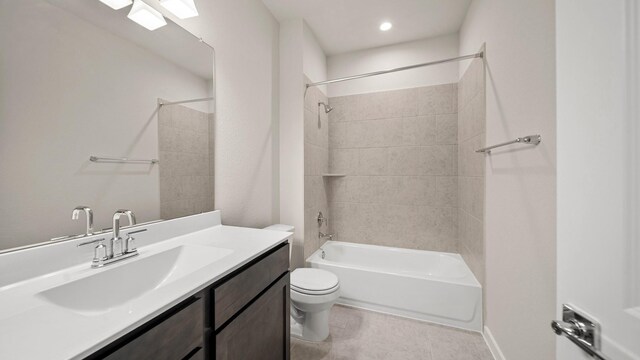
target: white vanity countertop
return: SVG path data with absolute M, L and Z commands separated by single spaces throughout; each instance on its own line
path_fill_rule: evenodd
M 98 269 L 90 268 L 90 257 L 82 264 L 15 283 L 0 288 L 0 359 L 80 359 L 89 355 L 136 328 L 276 246 L 286 241 L 290 233 L 218 225 L 138 248 L 140 256 Z M 42 298 L 41 292 L 69 282 L 122 266 L 131 261 L 137 261 L 183 245 L 196 249 L 203 247 L 225 249 L 225 256 L 175 280 L 167 281 L 142 295 L 117 306 L 101 311 L 77 311 L 60 306 Z M 37 262 L 44 259 L 32 259 Z

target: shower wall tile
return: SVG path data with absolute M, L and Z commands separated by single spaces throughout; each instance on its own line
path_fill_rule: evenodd
M 458 118 L 457 114 L 445 114 L 441 115 L 436 115 L 436 144 L 458 144 Z
M 459 175 L 459 145 L 458 147 L 454 147 L 453 152 L 454 156 L 453 157 L 453 175 Z
M 389 160 L 389 173 L 401 176 L 414 176 L 423 174 L 420 168 L 422 163 L 421 159 L 422 153 L 422 148 L 418 147 L 394 147 L 389 149 L 388 162 Z
M 441 85 L 419 88 L 418 95 L 418 115 L 424 115 L 451 114 L 457 112 L 457 84 L 444 84 L 446 85 Z
M 459 251 L 480 283 L 484 285 L 484 246 L 483 235 L 484 231 L 483 226 L 483 222 L 471 216 L 467 213 L 459 209 L 459 224 L 458 226 L 460 234 L 460 244 Z
M 435 205 L 439 207 L 454 207 L 454 208 L 458 206 L 458 198 L 459 194 L 458 185 L 458 176 L 447 176 L 445 177 L 436 177 L 436 191 L 434 192 L 436 196 L 435 199 Z
M 459 251 L 480 283 L 484 286 L 484 271 L 485 267 L 484 246 L 484 230 L 483 223 L 485 198 L 484 200 L 486 154 L 476 153 L 475 150 L 485 146 L 486 113 L 485 108 L 485 71 L 482 59 L 474 59 L 460 81 L 458 89 L 458 183 L 458 209 Z
M 318 106 L 319 102 L 329 103 L 327 98 L 317 87 L 307 89 L 305 96 L 304 125 L 304 172 L 305 176 L 304 183 L 305 224 L 304 235 L 304 255 L 305 259 L 318 249 L 321 244 L 318 235 L 319 231 L 329 233 L 327 226 L 318 227 L 316 219 L 319 211 L 326 217 L 331 217 L 328 202 L 331 194 L 325 180 L 322 175 L 329 172 L 329 144 L 330 132 L 329 118 L 323 107 Z M 346 131 L 339 133 L 346 136 Z
M 328 164 L 329 158 L 328 149 L 308 143 L 306 143 L 305 146 L 304 160 L 305 162 L 305 175 L 315 175 L 319 176 L 329 171 Z
M 398 90 L 356 95 L 358 104 L 356 109 L 361 110 L 361 119 L 372 119 L 395 118 L 418 115 L 418 93 L 417 89 Z
M 330 98 L 329 102 L 334 109 L 329 115 L 329 170 L 334 173 L 345 173 L 346 177 L 325 179 L 331 216 L 331 230 L 337 234 L 337 240 L 427 250 L 455 252 L 458 248 L 458 226 L 459 186 L 456 175 L 458 171 L 458 147 L 457 83 L 427 87 Z
M 349 148 L 380 147 L 390 146 L 400 141 L 402 135 L 401 120 L 399 117 L 398 119 L 383 119 L 359 121 L 355 121 L 347 123 L 345 128 L 347 133 L 346 136 L 346 142 L 340 147 Z
M 320 245 L 319 241 L 316 218 L 317 214 L 317 210 L 313 208 L 305 208 L 305 230 L 304 245 L 303 249 L 305 260 L 318 249 Z
M 437 130 L 436 118 L 433 114 L 429 116 L 406 117 L 402 119 L 402 137 L 400 142 L 396 142 L 391 145 L 404 146 L 429 145 L 436 144 Z
M 325 179 L 325 186 L 327 186 L 327 190 L 328 200 L 330 204 L 335 202 L 346 201 L 347 198 L 351 198 L 351 196 L 347 189 L 347 185 L 350 178 L 348 177 L 334 177 Z M 338 219 L 333 219 L 334 221 Z
M 349 124 L 344 122 L 338 122 L 334 123 L 332 122 L 329 127 L 329 148 L 334 149 L 338 149 L 347 148 L 347 132 Z M 332 117 L 333 111 L 329 115 L 330 119 Z
M 484 217 L 484 177 L 461 177 L 459 180 L 459 185 L 460 203 L 459 207 L 470 215 L 481 221 Z
M 360 103 L 360 98 L 357 96 L 343 96 L 341 97 L 334 97 L 330 99 L 330 103 L 334 110 L 330 114 L 330 123 L 352 121 L 364 119 L 364 115 L 362 111 L 359 111 Z
M 422 243 L 430 245 L 428 250 L 450 252 L 455 252 L 458 246 L 457 235 L 458 231 L 457 226 L 457 209 L 452 208 L 419 207 L 419 217 L 418 230 Z
M 427 175 L 454 175 L 454 163 L 455 145 L 438 145 L 434 146 L 430 146 L 419 148 L 420 174 Z
M 214 210 L 213 148 L 210 132 L 213 127 L 214 116 L 180 105 L 162 106 L 158 113 L 158 140 L 160 165 L 159 170 L 160 204 L 161 219 L 171 219 Z
M 364 148 L 358 150 L 358 154 L 357 173 L 363 175 L 384 175 L 388 174 L 388 148 Z
M 356 174 L 357 169 L 359 160 L 359 149 L 330 149 L 329 154 L 330 158 L 329 159 L 330 173 L 352 175 Z M 333 124 L 329 125 L 333 127 Z
M 485 146 L 485 133 L 483 132 L 473 137 L 468 139 L 459 145 L 459 173 L 468 176 L 484 176 L 485 157 L 486 155 L 482 153 L 477 153 L 476 150 Z
M 389 178 L 385 188 L 381 193 L 380 200 L 384 203 L 399 205 L 430 206 L 434 206 L 437 197 L 436 190 L 436 178 L 425 176 L 394 176 Z

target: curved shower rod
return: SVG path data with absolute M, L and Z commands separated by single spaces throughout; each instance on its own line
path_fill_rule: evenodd
M 368 73 L 346 77 L 323 81 L 314 83 L 306 84 L 306 88 L 340 82 L 358 79 L 367 77 L 381 75 L 401 71 L 428 66 L 446 63 L 450 62 L 459 61 L 476 58 L 484 58 L 484 52 L 478 52 L 478 53 L 467 55 L 451 58 L 435 61 L 413 65 L 401 67 Z

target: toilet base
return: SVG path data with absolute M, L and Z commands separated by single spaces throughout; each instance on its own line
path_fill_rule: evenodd
M 331 308 L 317 312 L 311 313 L 306 313 L 302 316 L 291 316 L 291 336 L 307 341 L 318 342 L 324 341 L 329 335 L 329 319 L 330 309 Z
M 290 335 L 293 337 L 297 338 L 302 339 L 303 328 L 301 323 L 297 322 L 295 318 L 291 315 L 290 322 L 291 326 L 290 327 Z

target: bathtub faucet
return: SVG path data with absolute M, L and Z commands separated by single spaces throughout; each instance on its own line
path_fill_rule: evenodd
M 335 235 L 336 234 L 326 234 L 322 232 L 319 232 L 318 236 L 320 240 L 327 239 L 331 241 Z

